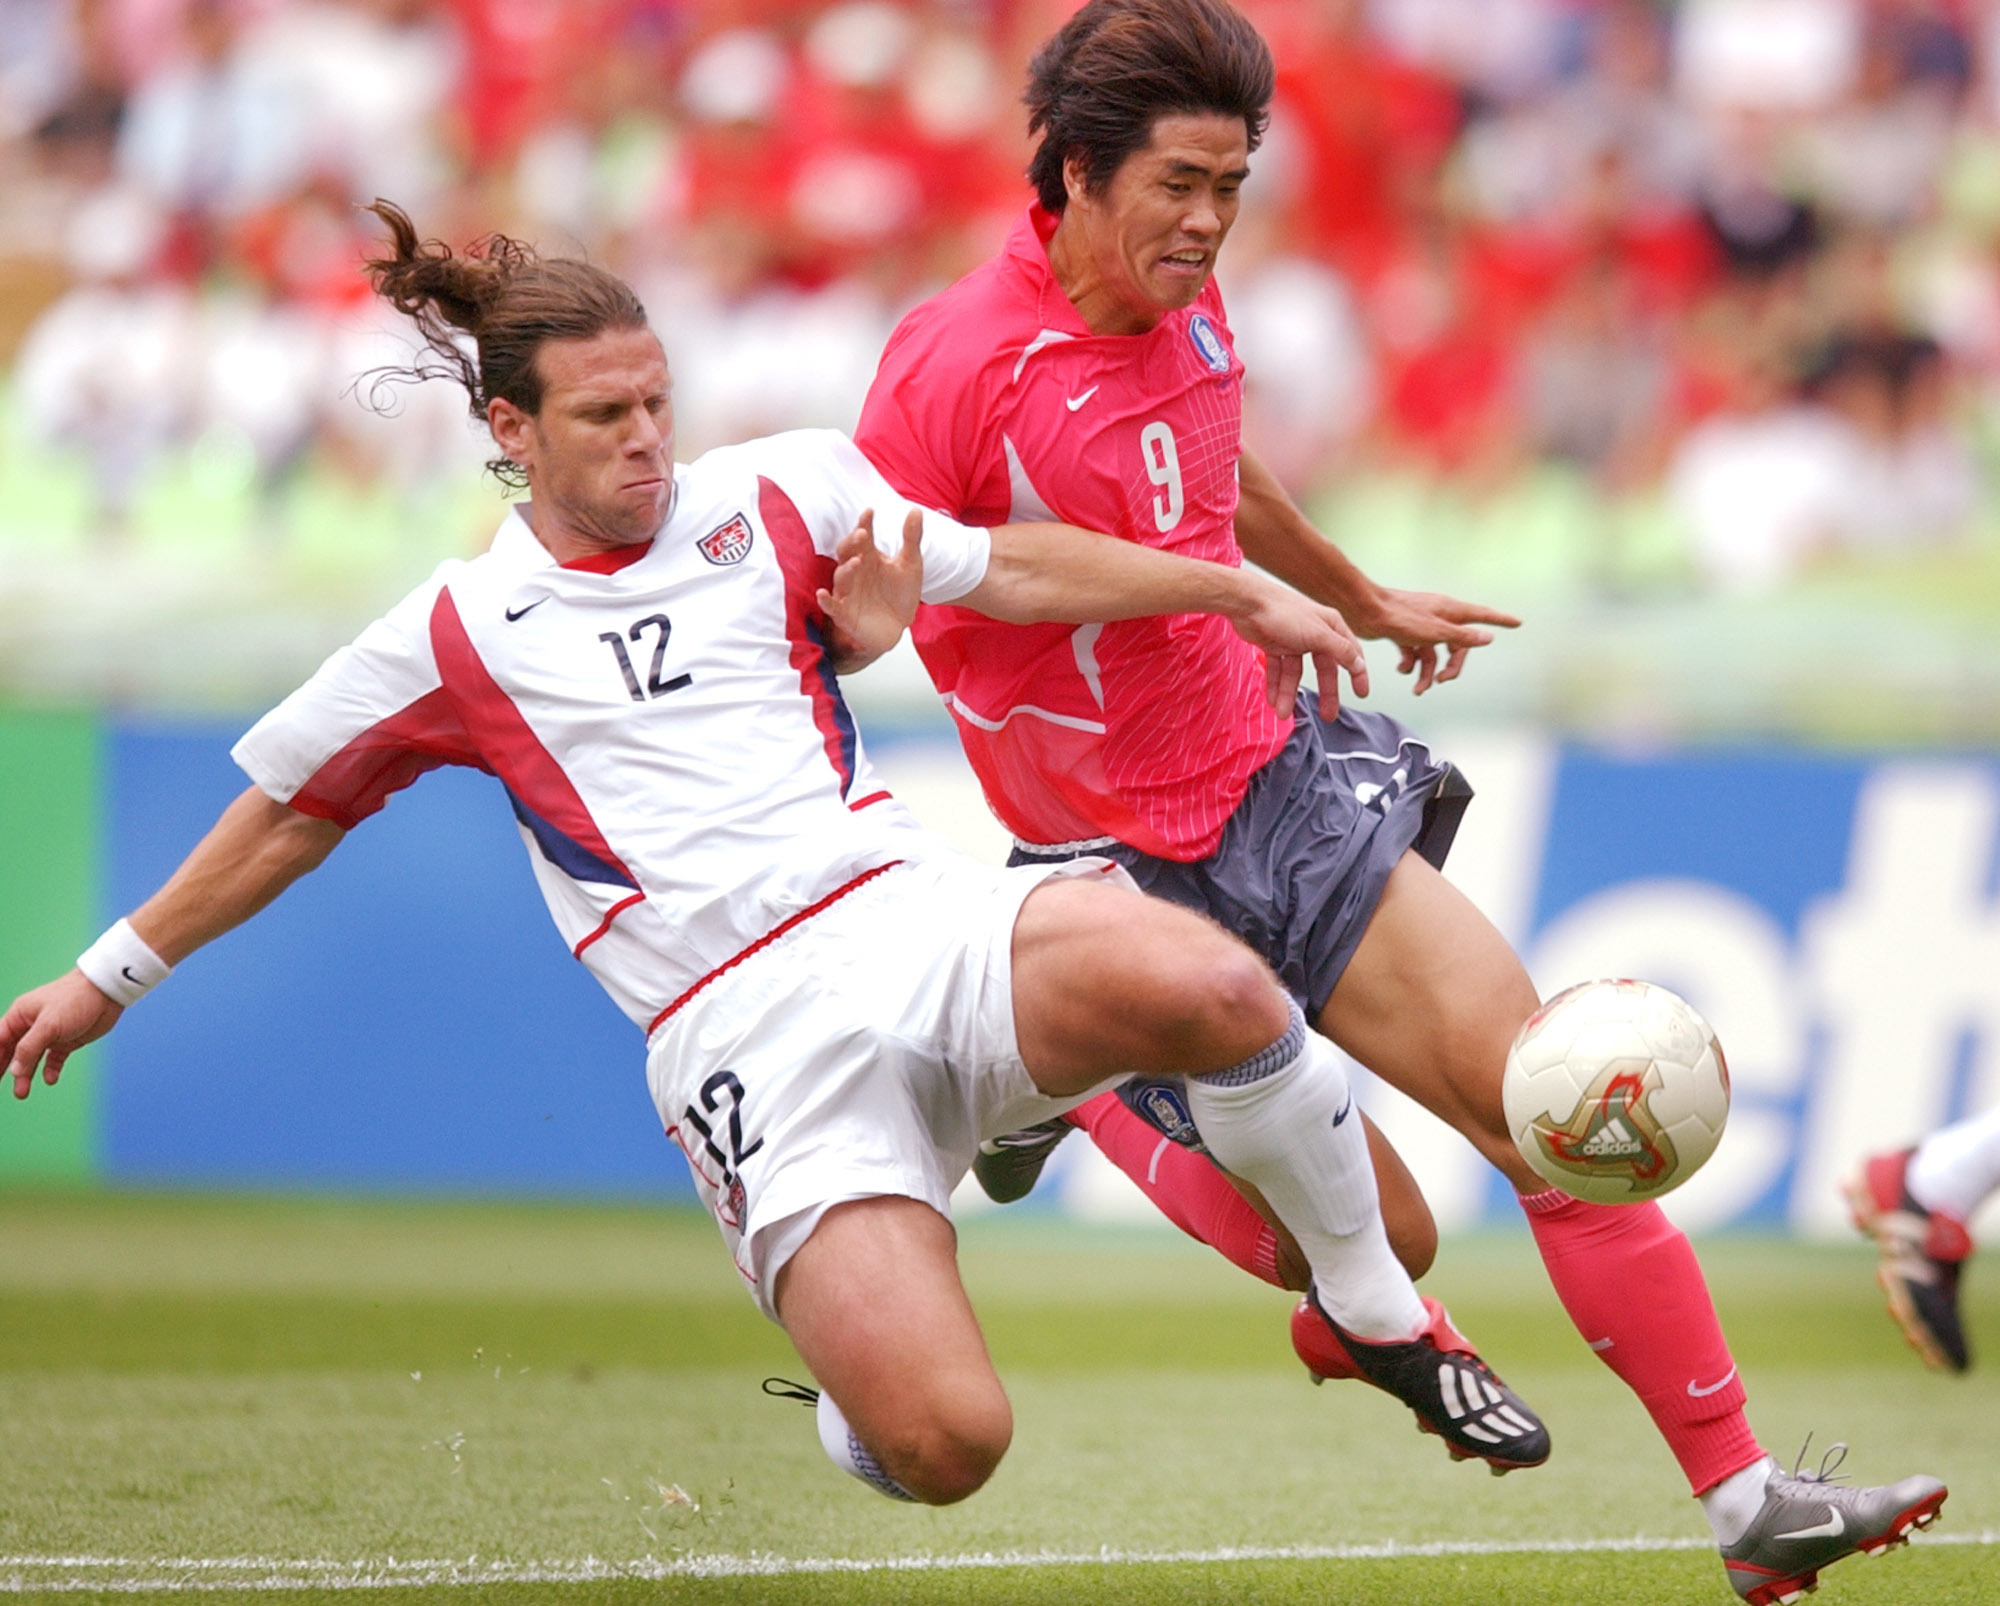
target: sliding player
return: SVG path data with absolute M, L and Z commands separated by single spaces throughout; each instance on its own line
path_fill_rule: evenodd
M 1318 1030 L 1459 1129 L 1515 1184 L 1558 1295 L 1590 1346 L 1637 1392 L 1700 1497 L 1736 1589 L 1759 1604 L 1804 1590 L 1827 1561 L 1891 1543 L 1935 1514 L 1945 1490 L 1930 1478 L 1859 1491 L 1783 1474 L 1750 1432 L 1743 1390 L 1689 1243 L 1654 1205 L 1605 1209 L 1547 1189 L 1513 1149 L 1498 1094 L 1506 1047 L 1539 1001 L 1525 971 L 1502 938 L 1417 850 L 1448 770 L 1416 737 L 1382 715 L 1269 707 L 1261 665 L 1210 619 L 1149 619 L 1086 627 L 1004 625 L 961 608 L 927 607 L 914 635 L 993 809 L 1017 836 L 1016 864 L 1049 864 L 1083 853 L 1115 858 L 1148 890 L 1208 913 L 1262 951 Z M 1053 516 L 1193 557 L 1256 562 L 1345 614 L 1361 634 L 1396 640 L 1420 690 L 1449 677 L 1503 616 L 1441 598 L 1378 589 L 1317 534 L 1240 440 L 1241 373 L 1212 273 L 1267 117 L 1274 70 L 1263 40 L 1224 0 L 1090 0 L 1035 58 L 1028 87 L 1036 200 L 997 258 L 904 318 L 885 352 L 856 440 L 902 493 L 976 523 Z M 1294 1336 L 1316 1374 L 1367 1370 L 1310 1293 Z
M 544 899 L 565 941 L 648 1038 L 648 1083 L 749 1288 L 821 1381 L 821 1437 L 838 1462 L 886 1493 L 940 1504 L 966 1497 L 988 1478 L 1012 1434 L 1009 1408 L 959 1281 L 946 1200 L 982 1138 L 1053 1115 L 1142 1062 L 1182 1072 L 1214 1151 L 1270 1195 L 1304 1249 L 1319 1297 L 1377 1360 L 1379 1379 L 1455 1450 L 1528 1466 L 1548 1456 L 1547 1432 L 1468 1349 L 1436 1345 L 1420 1299 L 1387 1245 L 1344 1071 L 1252 952 L 1207 922 L 1135 892 L 1108 862 L 993 871 L 931 840 L 872 778 L 832 667 L 892 646 L 923 595 L 1026 621 L 1212 609 L 1270 650 L 1274 685 L 1289 693 L 1309 652 L 1328 682 L 1359 650 L 1324 610 L 1269 582 L 1054 525 L 986 532 L 908 507 L 841 435 L 809 431 L 725 449 L 676 468 L 666 360 L 631 289 L 600 269 L 496 239 L 471 258 L 419 241 L 403 213 L 378 202 L 394 251 L 372 265 L 377 289 L 416 321 L 435 361 L 458 375 L 531 501 L 508 515 L 488 552 L 440 570 L 247 733 L 234 753 L 253 781 L 162 889 L 55 981 L 16 1000 L 0 1023 L 0 1053 L 22 1098 L 193 950 L 253 915 L 425 769 L 461 763 L 494 773 L 506 787 Z M 871 508 L 903 531 L 892 561 L 872 539 Z

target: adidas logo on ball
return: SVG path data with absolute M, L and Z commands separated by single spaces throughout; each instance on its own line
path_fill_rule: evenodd
M 1715 1151 L 1730 1107 L 1728 1074 L 1720 1048 L 1704 1018 L 1674 992 L 1643 981 L 1606 980 L 1582 984 L 1552 998 L 1523 1027 L 1508 1056 L 1501 1092 L 1509 1129 L 1527 1165 L 1558 1189 L 1597 1203 L 1626 1203 L 1656 1198 L 1686 1179 Z
M 1576 1153 L 1590 1159 L 1635 1158 L 1645 1154 L 1646 1148 L 1626 1127 L 1621 1121 L 1614 1117 L 1576 1149 Z

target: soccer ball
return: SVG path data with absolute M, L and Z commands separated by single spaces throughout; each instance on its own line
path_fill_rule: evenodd
M 1658 1197 L 1685 1181 L 1711 1156 L 1723 1133 L 1730 1104 L 1729 1077 L 1722 1050 L 1706 1020 L 1683 999 L 1666 988 L 1639 980 L 1589 981 L 1560 993 L 1529 1018 L 1509 1051 L 1502 1087 L 1505 1120 L 1524 1161 L 1551 1185 L 1578 1198 L 1599 1203 L 1640 1202 Z

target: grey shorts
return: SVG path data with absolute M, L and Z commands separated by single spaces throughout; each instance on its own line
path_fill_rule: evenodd
M 1142 890 L 1209 915 L 1263 956 L 1310 1018 L 1317 1017 L 1359 943 L 1392 869 L 1411 848 L 1440 868 L 1472 791 L 1460 775 L 1396 720 L 1381 714 L 1344 707 L 1332 722 L 1320 720 L 1317 695 L 1301 694 L 1288 742 L 1253 777 L 1211 857 L 1189 863 L 1157 858 L 1118 842 L 1041 847 L 1018 842 L 1009 863 L 1032 864 L 1089 853 L 1123 864 Z

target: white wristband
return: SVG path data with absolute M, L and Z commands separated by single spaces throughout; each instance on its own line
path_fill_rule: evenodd
M 120 919 L 91 945 L 76 961 L 76 968 L 105 995 L 121 1006 L 130 1006 L 168 976 L 173 969 L 140 938 L 126 919 Z

